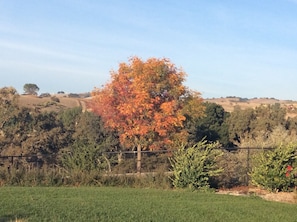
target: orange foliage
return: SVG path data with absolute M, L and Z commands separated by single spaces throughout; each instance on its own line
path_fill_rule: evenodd
M 185 119 L 184 113 L 185 101 L 184 97 L 190 93 L 183 84 L 186 75 L 182 70 L 178 69 L 167 59 L 159 59 L 153 58 L 143 61 L 139 57 L 134 57 L 129 60 L 129 63 L 123 63 L 119 64 L 119 70 L 111 72 L 111 82 L 107 83 L 102 89 L 95 89 L 92 93 L 93 98 L 91 105 L 92 110 L 101 116 L 106 126 L 118 130 L 122 144 L 128 146 L 134 146 L 138 143 L 142 143 L 143 148 L 157 149 L 172 142 L 172 138 L 176 138 L 180 134 L 184 138 L 185 132 L 182 133 L 183 123 Z M 199 100 L 195 100 L 199 108 L 201 108 L 201 99 L 198 95 Z M 190 112 L 192 105 L 187 108 Z M 201 111 L 197 113 L 200 115 Z

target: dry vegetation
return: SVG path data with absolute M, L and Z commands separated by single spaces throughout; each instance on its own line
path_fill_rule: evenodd
M 64 109 L 77 107 L 81 106 L 84 110 L 85 106 L 85 103 L 83 98 L 69 97 L 66 95 L 52 95 L 48 97 L 40 97 L 32 95 L 21 95 L 19 99 L 19 102 L 20 106 L 39 109 L 42 111 L 58 111 Z
M 296 191 L 294 192 L 270 192 L 266 190 L 256 187 L 241 186 L 239 187 L 235 187 L 231 189 L 222 189 L 217 192 L 219 194 L 225 194 L 239 196 L 244 196 L 255 195 L 260 197 L 266 200 L 271 201 L 281 202 L 288 203 L 297 203 L 297 195 Z
M 218 104 L 222 106 L 227 112 L 231 112 L 233 111 L 235 107 L 239 107 L 242 109 L 251 108 L 255 108 L 262 105 L 271 105 L 277 103 L 281 104 L 281 106 L 286 108 L 287 110 L 287 115 L 291 117 L 297 116 L 297 101 L 287 100 L 280 100 L 272 98 L 261 98 L 245 99 L 237 97 L 228 97 L 224 98 L 219 98 L 205 99 L 206 102 L 209 102 Z
M 264 98 L 244 99 L 237 97 L 228 97 L 224 98 L 219 98 L 205 99 L 204 101 L 218 104 L 222 106 L 227 112 L 232 112 L 236 106 L 242 109 L 251 108 L 255 108 L 262 105 L 267 105 L 271 104 L 280 103 L 283 108 L 284 106 L 287 110 L 287 116 L 292 117 L 297 116 L 297 101 L 285 100 L 281 100 L 270 98 Z M 34 107 L 38 108 L 42 110 L 51 111 L 56 111 L 65 108 L 72 108 L 81 106 L 84 110 L 85 104 L 88 98 L 82 98 L 70 97 L 65 94 L 60 95 L 56 94 L 49 97 L 44 97 L 42 98 L 37 96 L 29 95 L 21 95 L 19 101 L 21 106 Z M 55 102 L 53 98 L 59 98 L 59 102 Z

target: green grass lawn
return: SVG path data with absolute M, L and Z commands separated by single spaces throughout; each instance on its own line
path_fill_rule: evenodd
M 213 193 L 204 193 L 184 191 L 145 189 L 121 188 L 90 187 L 0 187 L 0 222 L 9 221 L 45 221 L 163 221 L 206 221 L 210 222 L 219 221 L 229 221 L 233 222 L 240 221 L 264 222 L 297 221 L 297 205 L 265 201 L 257 197 L 240 197 L 225 195 L 220 195 Z

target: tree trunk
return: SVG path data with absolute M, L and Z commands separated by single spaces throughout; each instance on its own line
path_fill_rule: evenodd
M 139 177 L 141 173 L 141 146 L 139 143 L 137 146 L 137 173 Z

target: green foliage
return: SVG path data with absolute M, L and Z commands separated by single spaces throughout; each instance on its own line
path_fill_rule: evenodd
M 69 128 L 73 130 L 77 121 L 77 119 L 82 112 L 82 111 L 81 107 L 75 107 L 77 108 L 68 109 L 61 112 L 59 114 L 57 117 L 63 124 L 66 128 Z
M 187 188 L 194 189 L 209 188 L 209 181 L 210 177 L 213 177 L 218 175 L 222 172 L 222 168 L 217 168 L 216 163 L 218 157 L 222 155 L 222 151 L 219 148 L 219 143 L 214 143 L 208 144 L 207 141 L 201 141 L 191 147 L 181 146 L 173 153 L 173 157 L 170 158 L 171 165 L 173 170 L 173 175 L 172 179 L 174 187 L 179 188 Z
M 0 184 L 8 186 L 12 185 L 13 186 L 57 186 L 61 185 L 65 182 L 64 179 L 65 177 L 63 173 L 59 172 L 59 170 L 52 168 L 47 167 L 27 169 L 25 167 L 21 166 L 17 168 L 11 167 L 10 169 L 0 168 Z
M 112 132 L 105 129 L 102 122 L 100 117 L 92 113 L 88 112 L 81 112 L 81 110 L 76 109 L 72 109 L 64 112 L 61 117 L 65 125 L 69 127 L 69 130 L 72 130 L 72 137 L 73 143 L 67 145 L 69 146 L 61 151 L 63 154 L 62 161 L 63 165 L 66 169 L 71 171 L 76 170 L 86 171 L 89 172 L 93 170 L 102 171 L 100 170 L 110 171 L 111 165 L 115 160 L 103 152 L 109 151 L 113 151 L 117 150 L 119 145 L 119 141 L 116 134 Z
M 100 146 L 90 145 L 88 145 L 81 143 L 78 142 L 73 144 L 69 151 L 63 155 L 62 159 L 62 163 L 64 167 L 68 170 L 79 170 L 89 172 L 93 170 L 97 170 L 99 171 L 106 168 L 108 164 L 102 155 Z
M 0 152 L 4 149 L 5 145 L 13 143 L 12 142 L 12 138 L 14 138 L 16 134 L 12 133 L 12 130 L 9 128 L 14 125 L 16 119 L 19 113 L 19 111 L 18 100 L 19 96 L 14 88 L 10 87 L 2 87 L 4 88 L 0 88 Z
M 284 127 L 285 126 L 279 125 L 275 127 L 274 127 L 270 133 L 262 134 L 260 133 L 253 138 L 247 141 L 242 141 L 241 144 L 242 147 L 250 147 L 269 148 L 273 148 L 277 147 L 281 145 L 287 145 L 291 143 L 297 142 L 296 138 L 296 134 L 290 133 L 291 132 Z
M 189 131 L 195 131 L 190 134 L 191 135 L 190 139 L 195 141 L 196 142 L 202 140 L 204 137 L 207 141 L 211 141 L 214 142 L 218 141 L 224 146 L 230 146 L 231 144 L 230 140 L 229 139 L 228 126 L 226 122 L 227 117 L 228 119 L 229 113 L 225 112 L 225 111 L 222 106 L 214 103 L 205 102 L 207 103 L 204 103 L 205 107 L 205 116 L 203 117 L 198 118 L 195 125 L 195 129 Z
M 268 137 L 276 127 L 281 126 L 286 126 L 285 114 L 286 116 L 286 110 L 281 107 L 279 103 L 276 104 L 257 107 L 256 109 L 249 108 L 244 110 L 237 108 L 234 109 L 227 121 L 229 128 L 229 135 L 232 142 L 239 144 L 237 145 L 247 144 L 252 141 L 256 139 L 260 139 L 262 140 Z
M 34 112 L 30 112 L 29 116 L 32 120 L 25 122 L 29 125 L 19 134 L 24 136 L 20 141 L 21 151 L 23 155 L 40 155 L 42 162 L 50 164 L 57 163 L 56 156 L 61 148 L 65 147 L 69 142 L 69 132 L 65 131 L 61 122 L 57 120 L 55 112 L 46 112 L 42 113 Z M 19 119 L 19 122 L 22 123 L 22 119 Z
M 251 126 L 253 121 L 257 119 L 252 108 L 250 108 L 243 110 L 237 107 L 236 106 L 234 110 L 230 115 L 230 116 L 227 121 L 227 123 L 229 127 L 229 136 L 232 142 L 239 144 L 243 141 L 247 140 L 252 137 L 252 128 Z
M 138 176 L 131 174 L 108 174 L 100 178 L 100 184 L 103 186 L 124 187 L 137 188 L 147 188 L 166 189 L 170 189 L 172 188 L 172 184 L 170 179 L 167 175 L 160 171 L 160 172 Z
M 9 88 L 4 88 L 0 90 L 0 99 L 3 103 L 3 106 L 0 106 L 0 144 L 1 146 L 0 151 L 2 155 L 37 155 L 42 156 L 42 163 L 55 163 L 55 154 L 69 142 L 69 135 L 67 131 L 65 131 L 63 126 L 57 117 L 57 113 L 53 112 L 39 112 L 38 110 L 25 107 L 20 107 L 17 102 L 17 95 L 15 91 Z
M 104 127 L 101 117 L 89 112 L 82 112 L 81 107 L 63 110 L 59 113 L 55 112 L 40 112 L 40 110 L 19 106 L 18 101 L 19 96 L 14 88 L 10 87 L 0 88 L 0 155 L 29 155 L 34 157 L 21 158 L 13 163 L 20 166 L 3 174 L 2 181 L 8 181 L 8 184 L 31 185 L 75 184 L 77 180 L 81 184 L 98 184 L 121 183 L 139 186 L 146 183 L 146 180 L 137 181 L 133 179 L 116 179 L 112 177 L 100 177 L 103 171 L 122 173 L 135 172 L 136 158 L 131 156 L 122 157 L 120 153 L 104 153 L 108 151 L 120 151 L 121 149 L 117 132 L 108 130 Z M 185 121 L 187 131 L 193 134 L 189 144 L 199 141 L 203 136 L 208 141 L 218 141 L 225 146 L 228 141 L 228 130 L 233 141 L 237 141 L 240 146 L 265 147 L 275 147 L 282 143 L 282 147 L 286 149 L 288 143 L 296 141 L 297 127 L 297 118 L 284 119 L 285 110 L 278 104 L 243 110 L 237 109 L 231 113 L 228 122 L 229 129 L 226 128 L 226 119 L 229 114 L 225 112 L 221 106 L 205 102 L 205 117 L 186 116 L 192 121 Z M 218 186 L 225 186 L 242 185 L 247 171 L 251 167 L 251 163 L 247 164 L 246 154 L 240 152 L 232 153 L 226 153 L 215 160 L 215 164 L 210 165 L 211 161 L 206 161 L 204 156 L 208 154 L 204 143 L 189 148 L 183 147 L 182 151 L 171 159 L 171 164 L 175 164 L 176 173 L 172 179 L 176 183 L 176 187 L 189 187 L 196 188 L 212 185 L 213 177 L 210 169 L 203 166 L 211 166 L 215 169 L 225 168 L 225 172 L 216 177 Z M 287 189 L 297 184 L 292 172 L 289 178 L 284 176 L 285 166 L 279 170 L 282 177 L 278 176 L 277 168 L 283 163 L 287 164 L 282 153 L 273 154 L 269 151 L 256 161 L 257 166 L 253 172 L 263 176 L 255 180 L 263 187 L 265 183 L 271 189 Z M 143 156 L 143 171 L 167 172 L 169 167 L 165 156 Z M 1 169 L 6 169 L 10 162 L 3 159 L 0 164 Z M 264 169 L 266 165 L 276 170 L 268 173 Z M 153 177 L 148 180 L 150 184 L 154 184 L 153 180 L 157 177 Z M 159 148 L 158 141 L 152 140 L 155 146 Z M 51 171 L 45 168 L 54 170 L 52 176 L 46 173 Z M 293 165 L 296 175 L 296 158 Z M 56 171 L 57 166 L 61 171 Z M 267 157 L 268 153 L 273 157 Z
M 25 94 L 33 95 L 37 95 L 38 90 L 39 92 L 39 88 L 36 84 L 28 83 L 24 85 L 23 88 Z
M 100 145 L 102 149 L 101 151 L 114 151 L 118 150 L 120 146 L 119 144 L 119 140 L 117 135 L 118 134 L 113 131 L 108 130 L 105 128 L 102 120 L 101 117 L 91 112 L 84 112 L 79 115 L 75 118 L 76 123 L 74 128 L 73 126 L 74 131 L 72 136 L 73 136 L 74 141 L 81 141 L 85 144 L 100 144 Z
M 254 156 L 254 166 L 250 175 L 252 180 L 252 183 L 258 186 L 260 186 L 273 191 L 280 191 L 284 190 L 285 191 L 292 187 L 297 185 L 296 177 L 294 179 L 294 173 L 296 176 L 297 160 L 297 144 L 291 144 L 284 146 L 280 146 L 273 150 L 266 150 L 257 155 Z M 294 170 L 288 173 L 288 168 L 290 165 Z
M 271 105 L 265 106 L 260 106 L 255 109 L 255 114 L 257 117 L 257 121 L 254 127 L 256 131 L 271 132 L 276 126 L 280 125 L 284 126 L 285 124 L 285 118 L 286 112 L 285 108 L 281 107 L 280 103 L 276 103 Z

